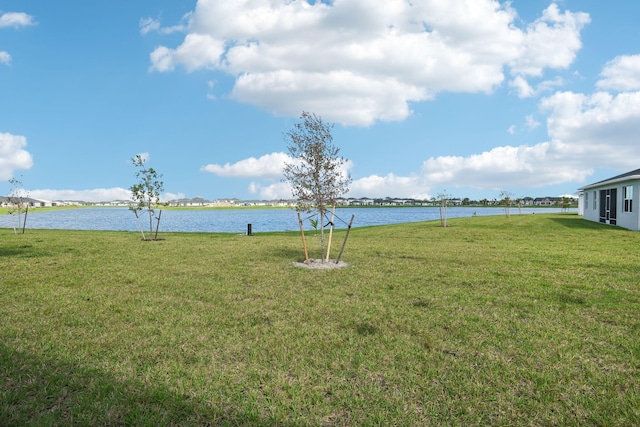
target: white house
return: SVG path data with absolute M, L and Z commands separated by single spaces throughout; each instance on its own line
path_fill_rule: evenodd
M 632 171 L 598 182 L 579 188 L 579 211 L 585 219 L 612 225 L 616 225 L 631 230 L 640 231 L 640 168 Z

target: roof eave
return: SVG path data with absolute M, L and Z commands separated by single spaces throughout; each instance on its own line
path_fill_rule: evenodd
M 577 190 L 585 190 L 589 189 L 617 183 L 626 181 L 635 180 L 640 180 L 640 174 L 636 174 L 638 175 L 632 175 L 619 178 L 615 179 L 607 180 L 592 184 L 580 188 Z

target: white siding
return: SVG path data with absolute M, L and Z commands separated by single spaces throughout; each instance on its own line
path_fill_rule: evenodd
M 584 194 L 585 201 L 582 212 L 584 219 L 596 222 L 600 222 L 600 190 L 616 189 L 617 193 L 616 200 L 616 225 L 631 230 L 640 231 L 640 180 L 636 177 L 632 177 L 632 179 L 619 181 L 610 183 L 604 182 L 600 185 L 587 186 L 581 190 L 589 195 Z M 632 212 L 624 212 L 624 187 L 633 185 Z

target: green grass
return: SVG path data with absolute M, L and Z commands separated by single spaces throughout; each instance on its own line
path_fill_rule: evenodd
M 141 242 L 137 233 L 28 230 L 24 236 L 0 229 L 0 425 L 260 425 L 264 426 L 395 425 L 634 425 L 640 420 L 640 233 L 590 223 L 571 213 L 450 219 L 448 229 L 434 222 L 352 229 L 343 258 L 351 267 L 335 270 L 307 270 L 291 266 L 303 257 L 300 237 L 294 233 L 258 233 L 252 237 L 232 234 L 164 233 L 162 242 Z M 345 233 L 341 230 L 334 239 L 336 253 Z

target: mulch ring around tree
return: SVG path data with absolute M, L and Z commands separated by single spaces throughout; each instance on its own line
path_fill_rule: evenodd
M 303 268 L 312 269 L 332 269 L 348 267 L 350 265 L 342 261 L 337 262 L 333 259 L 329 259 L 328 261 L 319 259 L 309 259 L 309 265 L 304 260 L 292 263 L 294 266 Z

